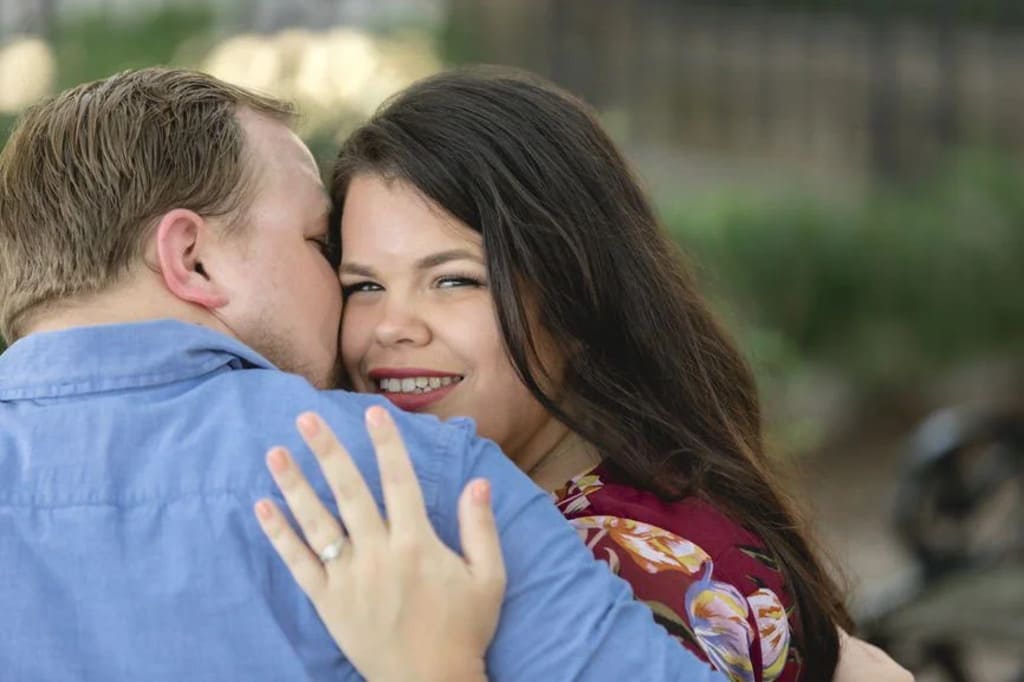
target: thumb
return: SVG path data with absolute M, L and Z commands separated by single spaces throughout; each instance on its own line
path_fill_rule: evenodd
M 505 570 L 498 533 L 491 505 L 490 484 L 486 479 L 474 479 L 467 484 L 462 493 L 459 502 L 459 516 L 460 534 L 463 553 L 471 574 L 477 583 L 498 593 L 503 593 L 505 585 Z

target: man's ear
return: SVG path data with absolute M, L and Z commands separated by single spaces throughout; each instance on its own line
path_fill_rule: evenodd
M 162 216 L 155 229 L 154 244 L 155 252 L 151 251 L 159 274 L 170 292 L 180 299 L 210 309 L 221 308 L 229 302 L 228 296 L 221 285 L 211 275 L 204 266 L 204 255 L 210 255 L 214 237 L 207 221 L 195 212 L 185 209 L 175 209 Z

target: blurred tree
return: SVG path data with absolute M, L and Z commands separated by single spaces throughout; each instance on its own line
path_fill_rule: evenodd
M 210 6 L 193 3 L 178 4 L 171 3 L 153 10 L 122 15 L 100 9 L 62 16 L 54 23 L 53 42 L 58 64 L 58 89 L 63 89 L 128 69 L 183 61 L 182 50 L 190 47 L 197 53 L 213 40 L 216 14 Z
M 731 192 L 703 199 L 693 197 L 665 208 L 666 223 L 696 260 L 710 288 L 724 307 L 738 311 L 738 331 L 756 360 L 765 334 L 776 340 L 766 361 L 785 374 L 808 362 L 838 369 L 862 389 L 872 391 L 912 386 L 947 368 L 1000 355 L 1019 358 L 1024 342 L 1024 298 L 1013 294 L 1024 287 L 1024 171 L 1016 161 L 987 154 L 966 152 L 952 157 L 924 183 L 875 190 L 863 204 L 842 206 L 805 196 L 758 198 Z

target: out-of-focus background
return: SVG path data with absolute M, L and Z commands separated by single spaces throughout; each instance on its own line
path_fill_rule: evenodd
M 988 573 L 1017 561 L 1023 534 L 1020 455 L 987 418 L 1021 409 L 1024 379 L 1024 3 L 1019 0 L 420 0 L 260 0 L 209 2 L 162 0 L 0 0 L 0 144 L 20 110 L 46 94 L 127 68 L 163 64 L 197 67 L 229 80 L 297 100 L 303 112 L 300 132 L 326 167 L 339 141 L 386 97 L 419 77 L 458 63 L 485 62 L 523 66 L 548 77 L 592 102 L 641 175 L 669 228 L 697 264 L 707 292 L 737 335 L 759 373 L 773 453 L 791 464 L 826 545 L 847 576 L 853 606 L 871 633 L 922 674 L 919 679 L 1011 680 L 1022 674 L 1024 578 L 1018 573 Z M 914 428 L 938 408 L 970 408 L 940 415 L 914 440 Z M 927 524 L 943 551 L 922 551 L 920 534 Z M 961 437 L 984 454 L 962 456 Z M 985 552 L 973 553 L 979 537 L 988 542 Z

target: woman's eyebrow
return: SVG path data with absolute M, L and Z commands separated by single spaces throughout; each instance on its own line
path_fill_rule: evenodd
M 460 260 L 469 260 L 483 264 L 482 258 L 479 254 L 467 249 L 450 249 L 425 256 L 416 261 L 415 268 L 421 270 L 426 270 L 451 261 Z M 375 277 L 376 273 L 372 267 L 354 262 L 343 262 L 339 270 L 341 274 L 349 274 L 367 277 Z
M 416 268 L 422 270 L 429 269 L 448 262 L 456 260 L 471 260 L 482 264 L 482 259 L 478 253 L 465 249 L 452 249 L 439 252 L 423 257 L 416 262 Z
M 340 274 L 349 274 L 367 277 L 374 277 L 375 273 L 373 269 L 367 266 L 356 263 L 348 262 L 340 264 Z

